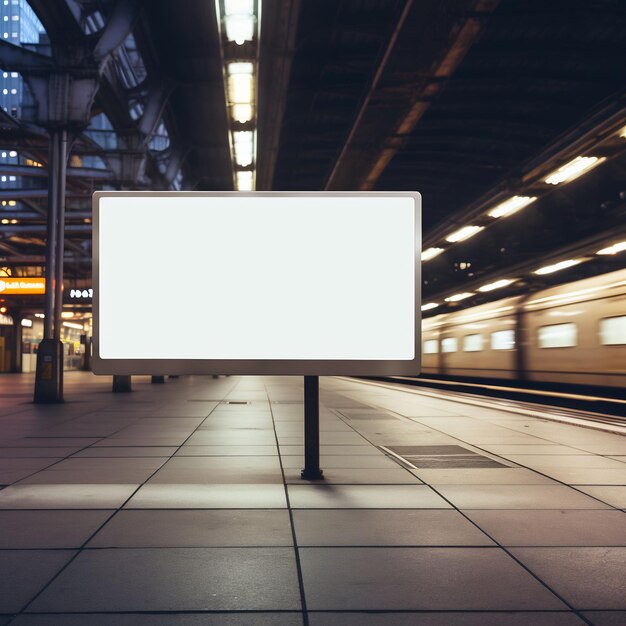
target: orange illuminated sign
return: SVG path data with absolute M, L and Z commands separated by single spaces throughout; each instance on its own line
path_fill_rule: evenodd
M 28 295 L 45 294 L 45 278 L 41 277 L 36 278 L 26 277 L 12 278 L 14 277 L 5 277 L 0 279 L 0 295 Z

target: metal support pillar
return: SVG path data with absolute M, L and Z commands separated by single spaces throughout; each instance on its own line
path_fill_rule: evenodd
M 13 332 L 11 337 L 10 350 L 11 355 L 10 362 L 10 373 L 22 373 L 22 328 L 21 324 L 22 316 L 21 312 L 14 312 L 12 315 L 14 325 L 13 328 Z
M 319 376 L 304 376 L 304 420 L 305 442 L 305 466 L 301 473 L 301 478 L 308 480 L 318 480 L 323 479 L 323 472 L 319 466 Z
M 151 383 L 154 384 L 164 384 L 165 382 L 165 377 L 163 376 L 152 376 L 151 379 Z
M 124 393 L 132 391 L 132 383 L 130 375 L 113 375 L 112 392 L 115 393 Z
M 65 185 L 67 150 L 67 130 L 55 129 L 50 132 L 47 232 L 46 265 L 46 280 L 44 337 L 38 348 L 34 398 L 34 403 L 57 403 L 63 401 L 63 346 L 60 340 L 63 274 L 64 226 Z

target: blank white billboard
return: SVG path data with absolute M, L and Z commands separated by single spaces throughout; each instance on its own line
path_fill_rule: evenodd
M 399 374 L 419 372 L 418 336 L 419 238 L 419 193 L 282 193 L 98 192 L 94 196 L 94 371 L 98 373 L 141 374 L 209 373 L 220 374 Z

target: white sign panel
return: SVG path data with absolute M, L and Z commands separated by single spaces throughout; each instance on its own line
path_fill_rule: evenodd
M 419 315 L 420 195 L 415 193 L 288 193 L 98 192 L 94 196 L 94 372 L 105 374 L 174 374 L 191 373 L 313 375 L 342 374 L 417 374 L 419 370 Z

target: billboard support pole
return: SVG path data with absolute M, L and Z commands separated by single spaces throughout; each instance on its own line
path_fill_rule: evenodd
M 319 466 L 319 376 L 304 376 L 304 419 L 305 441 L 305 466 L 301 473 L 301 478 L 307 480 L 318 480 L 323 479 L 323 472 Z

